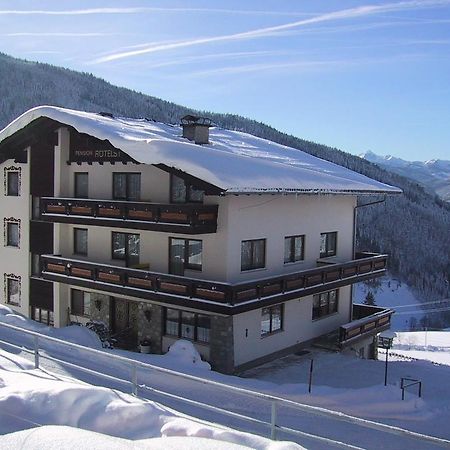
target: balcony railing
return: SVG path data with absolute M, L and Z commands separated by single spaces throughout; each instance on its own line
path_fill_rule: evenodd
M 186 306 L 197 307 L 220 313 L 235 313 L 254 309 L 254 301 L 264 306 L 325 291 L 381 275 L 386 272 L 387 255 L 359 254 L 360 258 L 343 263 L 324 266 L 294 273 L 234 284 L 203 280 L 130 268 L 102 264 L 66 258 L 53 255 L 45 255 L 41 257 L 43 278 L 55 281 L 152 300 L 157 300 Z
M 63 198 L 43 197 L 40 201 L 40 218 L 46 221 L 62 223 L 69 223 L 115 227 L 194 234 L 215 233 L 217 229 L 218 205 L 188 204 L 164 204 L 140 202 L 133 202 L 110 200 L 102 200 Z
M 353 321 L 340 327 L 339 332 L 339 345 L 344 346 L 366 336 L 372 336 L 390 327 L 391 316 L 395 312 L 388 308 L 379 307 L 360 304 L 353 304 Z

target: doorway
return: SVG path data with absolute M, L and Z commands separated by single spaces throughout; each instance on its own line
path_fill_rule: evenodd
M 110 307 L 111 327 L 112 335 L 117 342 L 116 346 L 125 349 L 135 349 L 137 346 L 138 324 L 138 304 L 135 302 L 120 298 L 112 297 L 110 299 Z
M 139 264 L 140 256 L 140 234 L 133 234 L 117 232 L 112 232 L 112 259 L 124 260 L 127 267 L 134 267 Z

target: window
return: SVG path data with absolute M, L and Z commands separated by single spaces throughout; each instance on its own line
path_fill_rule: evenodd
M 75 315 L 84 316 L 90 316 L 90 293 L 86 292 L 76 289 L 71 289 L 71 314 Z
M 210 339 L 210 335 L 211 321 L 209 316 L 201 314 L 167 308 L 165 308 L 165 334 L 171 336 L 182 338 L 205 343 L 209 343 Z
M 4 274 L 4 283 L 6 302 L 11 305 L 17 306 L 21 306 L 21 277 L 11 274 Z
M 190 202 L 195 203 L 199 203 L 203 202 L 204 191 L 197 188 L 183 179 L 175 175 L 171 174 L 170 183 L 170 194 L 172 203 L 185 203 Z
M 321 233 L 320 248 L 320 258 L 335 256 L 337 252 L 337 232 L 328 232 L 326 233 Z
M 262 309 L 261 324 L 261 336 L 265 336 L 282 330 L 283 312 L 283 304 L 276 305 Z
M 170 238 L 169 243 L 169 272 L 173 274 L 183 275 L 185 269 L 202 271 L 202 256 L 203 252 L 201 240 L 182 239 L 176 238 Z
M 300 261 L 304 259 L 304 247 L 305 235 L 300 235 L 298 236 L 291 236 L 285 238 L 284 249 L 284 264 L 288 263 Z
M 21 169 L 14 167 L 4 168 L 4 177 L 5 191 L 5 195 L 10 196 L 20 196 Z
M 113 199 L 117 200 L 136 201 L 140 200 L 141 173 L 113 173 Z
M 16 247 L 20 247 L 20 220 L 12 218 L 4 218 L 4 240 L 5 246 Z
M 313 303 L 312 320 L 316 319 L 336 313 L 338 308 L 338 290 L 334 290 L 319 294 L 313 296 Z
M 79 198 L 87 198 L 89 197 L 88 190 L 88 173 L 86 172 L 75 172 L 74 177 L 74 197 Z
M 74 248 L 73 253 L 77 255 L 87 255 L 88 253 L 88 229 L 74 228 Z
M 131 267 L 139 264 L 140 254 L 140 234 L 132 234 L 116 232 L 112 232 L 112 259 L 123 260 L 126 262 L 127 267 Z
M 265 251 L 266 239 L 259 239 L 257 240 L 252 240 L 242 241 L 241 246 L 241 270 L 243 271 L 261 268 L 265 268 Z
M 52 311 L 41 308 L 36 307 L 32 307 L 32 319 L 38 322 L 44 323 L 45 324 L 49 326 L 53 326 L 54 324 L 54 312 Z

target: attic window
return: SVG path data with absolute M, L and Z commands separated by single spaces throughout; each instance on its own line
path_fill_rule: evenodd
M 171 174 L 170 189 L 171 203 L 202 203 L 204 196 L 204 191 L 196 188 L 195 186 L 189 183 L 185 180 L 175 175 Z

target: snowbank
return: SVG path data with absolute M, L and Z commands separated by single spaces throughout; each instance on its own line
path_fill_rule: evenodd
M 183 366 L 193 366 L 199 369 L 211 370 L 210 364 L 202 360 L 200 355 L 191 342 L 186 340 L 179 340 L 170 346 L 169 351 L 163 356 L 171 365 L 171 363 L 175 366 L 177 366 L 182 372 Z
M 23 360 L 15 355 L 3 353 L 0 357 L 0 434 L 12 433 L 22 429 L 42 425 L 61 425 L 88 430 L 123 439 L 135 440 L 165 437 L 196 437 L 175 448 L 217 448 L 243 448 L 233 444 L 241 444 L 255 449 L 280 450 L 301 449 L 298 445 L 286 442 L 273 443 L 268 439 L 247 433 L 240 432 L 183 416 L 178 416 L 176 412 L 152 401 L 145 401 L 129 395 L 106 388 L 96 387 L 82 383 L 70 378 L 58 376 L 38 370 L 22 370 L 20 366 Z M 94 448 L 127 448 L 122 441 L 95 434 L 87 434 L 78 430 L 52 427 L 48 436 L 44 429 L 30 431 L 9 436 L 0 437 L 0 448 L 20 448 L 26 441 L 26 448 L 71 448 L 90 447 L 86 444 L 80 445 L 80 442 L 90 442 Z M 128 446 L 132 448 L 166 448 L 169 441 L 157 440 L 154 447 L 152 442 L 137 442 L 137 447 Z M 34 447 L 28 445 L 28 438 L 32 438 Z M 16 364 L 10 365 L 13 360 Z
M 51 337 L 78 344 L 82 346 L 97 349 L 102 349 L 102 344 L 96 333 L 83 326 L 74 325 L 61 328 L 50 327 L 35 321 L 15 312 L 10 308 L 4 305 L 0 305 L 0 322 L 15 326 Z M 12 330 L 2 329 L 0 334 L 5 337 L 9 335 L 13 335 L 17 336 L 17 332 Z M 22 336 L 24 345 L 31 341 L 31 337 Z M 43 339 L 41 343 L 44 348 L 48 347 L 47 342 Z
M 173 437 L 157 438 L 134 441 L 113 437 L 98 433 L 65 426 L 45 426 L 13 433 L 0 437 L 0 445 L 3 450 L 15 450 L 19 448 L 25 448 L 29 450 L 62 450 L 75 450 L 91 448 L 97 450 L 169 450 L 244 450 L 250 448 L 228 442 L 214 441 L 210 439 L 191 437 Z

